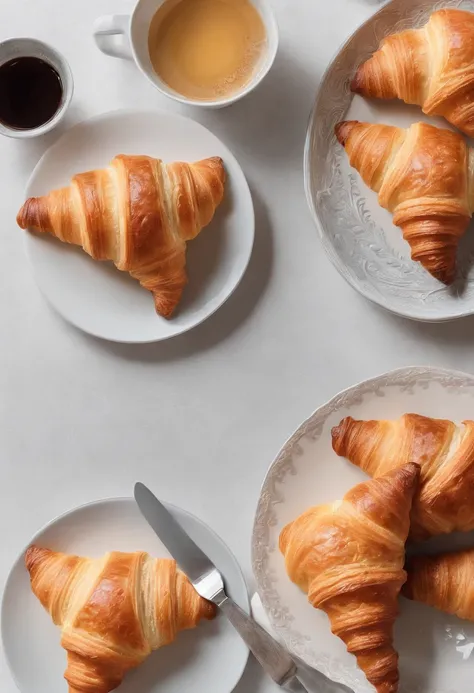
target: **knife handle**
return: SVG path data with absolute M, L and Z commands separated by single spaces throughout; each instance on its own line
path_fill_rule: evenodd
M 291 693 L 308 693 L 308 691 L 303 685 L 299 679 L 295 676 L 294 676 L 284 684 L 283 688 Z
M 284 647 L 277 642 L 254 620 L 250 617 L 231 599 L 223 594 L 217 596 L 214 600 L 245 642 L 266 673 L 281 687 L 295 693 L 306 693 L 305 689 L 296 677 L 296 664 Z

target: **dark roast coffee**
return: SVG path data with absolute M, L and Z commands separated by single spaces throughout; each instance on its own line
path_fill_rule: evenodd
M 32 57 L 20 57 L 9 61 L 0 66 L 0 121 L 5 125 L 11 128 L 20 130 L 33 129 L 43 125 L 52 119 L 60 107 L 63 95 L 63 86 L 58 72 L 48 63 L 38 58 Z

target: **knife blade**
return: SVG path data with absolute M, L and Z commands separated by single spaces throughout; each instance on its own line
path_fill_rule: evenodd
M 134 489 L 135 500 L 142 514 L 201 596 L 217 604 L 244 640 L 264 669 L 279 686 L 293 693 L 307 693 L 307 690 L 298 678 L 297 664 L 286 649 L 276 641 L 253 619 L 249 616 L 226 594 L 222 575 L 211 561 L 195 543 L 169 511 L 144 484 L 137 482 Z M 318 687 L 321 693 L 325 690 L 320 681 Z M 332 683 L 321 674 L 322 682 Z
M 139 482 L 134 487 L 134 497 L 142 514 L 183 571 L 193 583 L 201 579 L 207 573 L 216 567 L 183 529 L 179 523 L 167 509 L 145 485 Z

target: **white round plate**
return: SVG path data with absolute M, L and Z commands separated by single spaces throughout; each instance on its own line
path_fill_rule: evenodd
M 269 469 L 261 491 L 253 532 L 252 557 L 258 592 L 271 623 L 290 651 L 334 680 L 345 683 L 356 693 L 374 691 L 356 665 L 355 658 L 348 654 L 342 641 L 332 634 L 325 613 L 311 607 L 306 596 L 287 578 L 283 558 L 278 548 L 279 535 L 283 527 L 309 507 L 339 499 L 353 486 L 367 478 L 363 472 L 334 453 L 331 444 L 331 428 L 348 415 L 363 419 L 396 418 L 405 413 L 412 412 L 460 421 L 474 416 L 474 376 L 452 371 L 414 367 L 401 369 L 364 382 L 341 393 L 316 411 L 289 439 Z M 472 688 L 474 637 L 474 624 L 401 598 L 401 614 L 395 625 L 395 645 L 400 654 L 401 693 L 465 693 Z M 432 539 L 417 550 L 430 552 L 474 544 L 473 533 Z
M 120 272 L 110 263 L 93 261 L 82 249 L 67 245 L 46 234 L 26 233 L 27 249 L 39 287 L 52 306 L 67 320 L 84 331 L 107 340 L 130 343 L 160 341 L 182 333 L 201 323 L 221 306 L 239 284 L 250 259 L 254 236 L 254 211 L 250 192 L 244 175 L 234 156 L 218 138 L 197 122 L 175 114 L 158 111 L 118 111 L 100 115 L 71 128 L 48 150 L 37 165 L 27 186 L 26 197 L 43 195 L 56 188 L 68 185 L 72 176 L 78 172 L 106 167 L 117 154 L 145 154 L 171 162 L 176 160 L 193 161 L 212 156 L 222 156 L 228 176 L 224 200 L 218 208 L 212 222 L 187 247 L 187 266 L 189 281 L 175 315 L 169 321 L 156 314 L 152 296 L 125 272 Z
M 197 628 L 180 633 L 175 642 L 155 652 L 140 666 L 128 674 L 119 689 L 120 693 L 182 693 L 186 691 L 198 693 L 230 693 L 240 678 L 247 663 L 248 651 L 235 629 L 219 614 L 214 621 L 201 623 Z M 2 606 L 2 636 L 5 653 L 13 676 L 21 693 L 67 693 L 67 684 L 63 677 L 66 666 L 66 654 L 60 645 L 60 632 L 31 591 L 28 574 L 24 566 L 24 551 L 12 568 L 6 584 Z M 52 549 L 85 556 L 99 556 L 111 550 L 130 552 L 143 550 L 158 558 L 170 555 L 141 515 L 133 499 L 120 498 L 98 501 L 75 509 L 57 518 L 32 538 L 31 542 Z M 236 559 L 218 536 L 197 518 L 176 507 L 167 505 L 196 543 L 207 553 L 224 575 L 228 592 L 245 611 L 249 613 L 249 602 L 245 582 Z
M 395 313 L 413 319 L 425 321 L 443 321 L 474 314 L 474 237 L 472 229 L 465 234 L 459 246 L 457 279 L 450 288 L 435 279 L 418 263 L 411 260 L 409 244 L 403 239 L 401 230 L 393 225 L 392 216 L 378 205 L 377 195 L 366 186 L 357 172 L 350 167 L 346 153 L 334 136 L 334 127 L 340 120 L 354 120 L 408 127 L 413 123 L 424 120 L 440 127 L 450 128 L 444 119 L 424 116 L 420 108 L 397 101 L 368 100 L 351 94 L 349 85 L 356 68 L 375 51 L 385 36 L 409 28 L 416 28 L 425 24 L 433 11 L 442 7 L 454 7 L 474 11 L 474 0 L 392 0 L 360 27 L 340 50 L 330 65 L 322 81 L 310 121 L 305 148 L 305 183 L 307 198 L 323 245 L 330 259 L 343 277 L 366 298 Z

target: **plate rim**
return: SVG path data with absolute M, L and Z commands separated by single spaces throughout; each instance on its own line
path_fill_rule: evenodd
M 169 340 L 184 334 L 197 327 L 213 315 L 222 307 L 238 288 L 248 268 L 253 252 L 255 241 L 255 208 L 250 187 L 243 169 L 238 160 L 226 143 L 207 127 L 190 117 L 158 108 L 144 108 L 140 109 L 126 108 L 120 108 L 100 113 L 83 119 L 65 130 L 43 153 L 30 174 L 24 189 L 24 200 L 30 197 L 30 189 L 46 157 L 57 148 L 70 133 L 82 127 L 114 117 L 141 115 L 165 116 L 166 118 L 196 125 L 217 139 L 225 151 L 227 156 L 231 159 L 242 175 L 242 180 L 245 184 L 245 192 L 250 204 L 249 244 L 239 273 L 230 289 L 226 292 L 219 303 L 195 322 L 183 327 L 173 334 L 143 339 L 122 339 L 107 337 L 93 330 L 86 329 L 61 311 L 50 299 L 38 279 L 32 255 L 31 246 L 28 240 L 28 234 L 33 233 L 28 229 L 22 229 L 25 252 L 35 284 L 46 302 L 60 318 L 80 331 L 93 337 L 108 342 L 120 344 L 146 344 L 157 343 Z
M 21 562 L 28 547 L 42 534 L 49 528 L 69 516 L 88 507 L 99 506 L 117 502 L 125 502 L 136 505 L 133 496 L 110 496 L 87 501 L 58 514 L 49 521 L 43 524 L 34 534 L 12 562 L 3 589 L 0 604 L 0 641 L 8 671 L 16 687 L 20 693 L 25 693 L 19 684 L 6 647 L 4 611 L 6 607 L 6 596 L 14 571 Z M 208 524 L 192 513 L 172 503 L 163 502 L 166 508 L 171 511 L 175 510 L 191 518 L 205 529 L 226 551 L 244 587 L 245 601 L 244 610 L 247 614 L 251 614 L 249 592 L 247 583 L 241 567 L 233 552 L 223 539 Z M 247 647 L 247 653 L 243 660 L 241 670 L 229 693 L 235 688 L 241 679 L 247 666 L 250 652 Z
M 290 654 L 299 657 L 308 666 L 320 670 L 314 660 L 316 653 L 312 652 L 313 661 L 307 660 L 307 651 L 296 653 L 291 638 L 291 633 L 287 633 L 280 627 L 273 617 L 271 607 L 261 581 L 263 568 L 260 564 L 260 549 L 262 542 L 260 536 L 266 526 L 268 530 L 268 510 L 264 501 L 264 496 L 269 486 L 274 467 L 286 456 L 291 448 L 306 432 L 315 417 L 323 410 L 331 408 L 348 394 L 358 390 L 363 387 L 372 387 L 385 382 L 388 386 L 396 383 L 386 382 L 406 375 L 430 377 L 434 374 L 439 378 L 453 378 L 465 381 L 465 385 L 474 389 L 474 374 L 459 370 L 434 366 L 426 366 L 414 365 L 396 368 L 360 381 L 343 389 L 326 401 L 321 403 L 293 432 L 283 443 L 267 470 L 260 488 L 251 535 L 251 565 L 256 585 L 256 591 L 260 598 L 263 609 L 274 631 L 283 641 Z M 337 659 L 337 671 L 330 670 L 330 662 L 327 663 L 327 671 L 321 671 L 333 680 L 350 686 L 350 679 L 345 675 L 349 673 Z M 265 551 L 269 552 L 267 543 Z
M 395 315 L 419 322 L 434 324 L 448 322 L 470 316 L 474 314 L 474 305 L 470 308 L 449 315 L 429 316 L 407 310 L 378 296 L 376 292 L 370 293 L 363 283 L 358 283 L 350 273 L 346 272 L 345 264 L 334 251 L 324 231 L 323 226 L 315 207 L 310 187 L 311 170 L 310 159 L 310 149 L 313 126 L 317 118 L 319 106 L 322 100 L 325 84 L 334 64 L 341 54 L 357 36 L 361 32 L 387 11 L 398 0 L 384 0 L 383 4 L 371 15 L 365 20 L 361 22 L 339 46 L 332 56 L 322 76 L 316 91 L 315 99 L 308 120 L 304 147 L 303 160 L 305 196 L 312 220 L 326 255 L 339 274 L 346 282 L 350 286 L 367 300 Z M 434 5 L 437 0 L 432 0 Z

